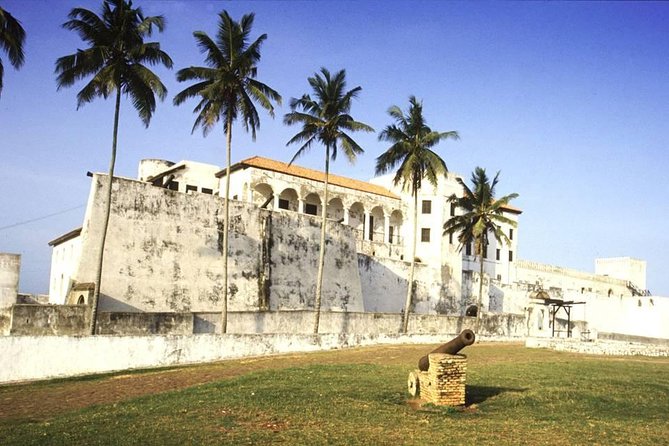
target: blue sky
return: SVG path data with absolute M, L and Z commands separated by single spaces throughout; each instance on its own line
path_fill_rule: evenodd
M 147 15 L 165 15 L 168 24 L 164 33 L 153 36 L 174 59 L 175 70 L 155 69 L 169 90 L 169 99 L 159 105 L 149 128 L 145 129 L 128 101 L 122 104 L 117 174 L 134 177 L 141 158 L 186 159 L 225 165 L 223 126 L 204 138 L 199 131 L 191 135 L 193 102 L 174 108 L 170 99 L 184 87 L 174 80 L 177 68 L 204 64 L 191 35 L 196 29 L 215 34 L 218 12 L 226 8 L 234 18 L 255 11 L 254 37 L 267 32 L 258 78 L 280 92 L 285 99 L 274 120 L 263 113 L 256 142 L 238 125 L 233 133 L 233 162 L 256 154 L 288 161 L 296 149 L 284 145 L 297 130 L 281 124 L 289 99 L 309 91 L 306 79 L 324 65 L 332 71 L 345 68 L 350 87 L 361 86 L 362 91 L 352 110 L 354 117 L 380 130 L 390 122 L 386 111 L 391 104 L 406 108 L 410 94 L 422 99 L 428 123 L 438 131 L 458 130 L 462 140 L 444 142 L 437 148 L 451 171 L 467 176 L 479 165 L 493 172 L 501 170 L 500 194 L 520 193 L 514 204 L 523 209 L 518 233 L 520 258 L 593 272 L 595 257 L 630 256 L 648 261 L 648 288 L 656 294 L 669 296 L 668 168 L 667 118 L 669 114 L 669 3 L 456 2 L 418 1 L 276 1 L 236 2 L 136 0 Z M 83 46 L 75 34 L 60 27 L 71 8 L 79 6 L 99 11 L 100 1 L 2 0 L 1 5 L 21 21 L 27 33 L 26 64 L 16 72 L 0 51 L 5 66 L 4 87 L 0 101 L 0 252 L 22 254 L 21 292 L 47 293 L 50 263 L 49 240 L 81 225 L 90 183 L 86 171 L 107 171 L 111 143 L 113 102 L 100 99 L 76 111 L 76 94 L 83 84 L 57 92 L 53 71 L 55 60 Z M 372 178 L 375 158 L 387 148 L 373 133 L 355 137 L 366 151 L 353 166 L 340 157 L 332 167 L 332 172 L 360 179 Z M 316 146 L 298 164 L 322 170 L 323 151 Z M 6 229 L 13 224 L 56 213 L 61 214 Z

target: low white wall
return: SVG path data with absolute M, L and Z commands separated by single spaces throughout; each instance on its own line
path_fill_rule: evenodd
M 644 356 L 669 357 L 669 346 L 665 345 L 648 344 L 606 340 L 598 340 L 590 342 L 583 342 L 577 339 L 537 338 L 528 338 L 525 343 L 526 347 L 531 348 L 546 348 L 559 351 L 600 355 L 623 356 Z
M 142 368 L 160 367 L 284 353 L 317 351 L 378 344 L 437 343 L 449 341 L 452 335 L 366 335 L 344 334 L 301 335 L 289 334 L 237 335 L 232 334 L 222 335 L 201 334 L 203 335 L 175 336 L 154 335 L 150 336 L 62 336 L 54 337 L 20 336 L 0 337 L 0 351 L 2 355 L 2 364 L 0 368 L 0 383 L 56 378 Z

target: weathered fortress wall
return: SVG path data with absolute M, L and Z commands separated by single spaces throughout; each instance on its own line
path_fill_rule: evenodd
M 216 311 L 221 308 L 223 201 L 220 197 L 204 194 L 183 194 L 133 180 L 114 178 L 113 199 L 105 254 L 100 306 L 101 311 L 199 312 Z M 320 225 L 317 217 L 290 213 L 274 213 L 246 203 L 231 201 L 230 214 L 229 265 L 229 311 L 305 309 L 313 306 L 318 260 Z M 363 311 L 354 234 L 350 228 L 329 221 L 323 292 L 323 310 Z M 82 258 L 73 280 L 80 282 L 94 282 L 96 265 L 105 201 L 102 190 L 106 175 L 95 175 L 82 231 Z
M 552 298 L 560 298 L 564 297 L 562 293 L 582 294 L 587 293 L 594 293 L 605 296 L 629 296 L 630 292 L 624 280 L 584 272 L 567 268 L 520 260 L 516 264 L 516 275 L 519 281 L 533 284 L 537 283 L 542 284 L 543 288 L 550 293 Z
M 358 264 L 365 311 L 388 313 L 399 313 L 403 311 L 406 299 L 410 263 L 396 259 L 375 257 L 364 254 L 358 254 Z M 459 315 L 464 313 L 461 302 L 456 293 L 452 291 L 453 279 L 450 275 L 450 268 L 446 266 L 438 268 L 422 263 L 416 263 L 414 279 L 415 283 L 412 313 L 426 314 L 431 313 Z
M 0 253 L 0 308 L 5 308 L 9 307 L 17 302 L 18 287 L 19 283 L 20 259 L 20 255 L 16 254 Z

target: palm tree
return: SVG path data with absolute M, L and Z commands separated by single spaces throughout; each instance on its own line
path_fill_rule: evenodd
M 263 34 L 250 44 L 249 38 L 254 20 L 254 13 L 244 15 L 240 22 L 235 22 L 225 10 L 219 14 L 219 26 L 215 41 L 201 30 L 193 33 L 200 51 L 204 54 L 207 67 L 190 67 L 179 70 L 177 74 L 177 81 L 195 81 L 195 83 L 177 94 L 173 101 L 176 106 L 191 98 L 198 98 L 199 102 L 193 110 L 197 115 L 192 131 L 201 126 L 205 137 L 219 120 L 224 121 L 227 146 L 226 158 L 225 211 L 223 242 L 223 304 L 221 326 L 221 333 L 227 333 L 229 200 L 232 130 L 233 122 L 238 118 L 242 121 L 246 130 L 250 130 L 254 141 L 260 123 L 255 102 L 268 111 L 270 116 L 274 117 L 273 100 L 281 105 L 281 96 L 274 90 L 265 84 L 257 80 L 257 65 L 261 58 L 260 49 L 267 36 Z
M 321 68 L 320 72 L 308 78 L 314 97 L 307 94 L 291 99 L 290 107 L 292 111 L 284 116 L 284 123 L 288 125 L 300 124 L 303 128 L 288 141 L 287 145 L 299 143 L 300 147 L 290 162 L 307 152 L 313 143 L 319 141 L 325 148 L 325 165 L 324 198 L 322 208 L 322 215 L 318 271 L 316 284 L 314 333 L 318 333 L 320 316 L 325 249 L 326 222 L 328 199 L 329 160 L 335 161 L 338 149 L 342 149 L 350 162 L 354 162 L 357 155 L 365 151 L 346 132 L 359 131 L 374 132 L 373 128 L 352 118 L 350 112 L 352 101 L 362 89 L 358 86 L 346 92 L 345 69 L 332 74 L 325 68 Z
M 25 32 L 19 21 L 12 16 L 9 12 L 0 7 L 0 47 L 4 49 L 9 59 L 10 63 L 15 69 L 19 69 L 24 64 L 24 57 L 23 46 L 25 39 Z M 0 61 L 0 93 L 2 93 L 4 69 L 1 58 Z
M 449 197 L 448 201 L 463 211 L 462 215 L 453 216 L 444 224 L 444 234 L 458 233 L 459 248 L 460 252 L 464 246 L 473 243 L 475 248 L 475 254 L 480 258 L 480 268 L 477 319 L 477 331 L 480 327 L 482 307 L 483 273 L 484 267 L 483 254 L 488 244 L 489 234 L 493 235 L 498 243 L 509 245 L 510 241 L 500 225 L 507 224 L 514 228 L 517 226 L 516 222 L 504 216 L 503 211 L 510 201 L 518 196 L 515 192 L 495 200 L 495 188 L 499 180 L 499 171 L 495 176 L 491 183 L 484 168 L 476 167 L 472 175 L 471 180 L 473 187 L 470 189 L 461 178 L 457 178 L 458 183 L 463 187 L 464 196 L 459 197 L 454 194 Z
M 154 25 L 161 32 L 165 23 L 163 16 L 144 17 L 141 8 L 132 8 L 132 1 L 118 0 L 104 0 L 100 16 L 89 10 L 81 8 L 71 9 L 68 21 L 63 24 L 64 28 L 76 32 L 89 47 L 58 59 L 55 67 L 58 89 L 71 86 L 77 81 L 91 76 L 93 78 L 77 93 L 77 108 L 99 97 L 107 98 L 115 93 L 115 107 L 111 157 L 105 193 L 106 204 L 97 269 L 96 285 L 93 300 L 90 326 L 91 334 L 95 334 L 97 311 L 101 286 L 104 250 L 110 215 L 112 188 L 117 146 L 120 105 L 122 93 L 128 96 L 144 124 L 148 126 L 156 106 L 155 94 L 161 99 L 165 98 L 167 91 L 157 75 L 144 65 L 161 65 L 172 68 L 172 59 L 160 49 L 160 44 L 156 42 L 145 43 L 143 38 L 151 36 Z
M 417 100 L 414 95 L 409 97 L 409 108 L 406 114 L 397 106 L 390 107 L 388 113 L 396 123 L 387 126 L 379 135 L 379 140 L 392 143 L 389 149 L 377 158 L 376 169 L 376 175 L 384 174 L 398 166 L 393 182 L 396 186 L 401 183 L 403 189 L 411 193 L 414 199 L 413 226 L 414 230 L 411 255 L 411 262 L 405 306 L 403 315 L 402 332 L 407 334 L 409 314 L 414 284 L 414 279 L 416 248 L 418 226 L 417 221 L 418 195 L 424 179 L 428 180 L 432 185 L 436 186 L 439 178 L 447 175 L 447 166 L 441 157 L 431 149 L 444 139 L 460 139 L 456 131 L 441 132 L 433 131 L 426 123 L 423 114 L 422 102 Z

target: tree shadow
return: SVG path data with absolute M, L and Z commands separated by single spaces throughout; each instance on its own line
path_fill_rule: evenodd
M 527 388 L 511 388 L 499 387 L 477 386 L 471 386 L 467 385 L 465 392 L 465 405 L 469 406 L 473 404 L 480 404 L 488 399 L 506 392 L 524 392 L 528 390 Z

